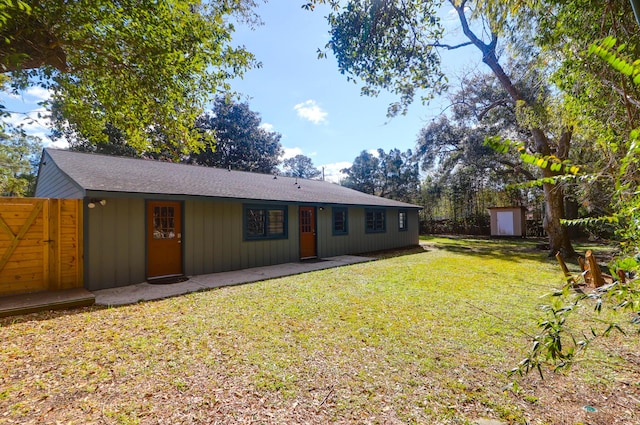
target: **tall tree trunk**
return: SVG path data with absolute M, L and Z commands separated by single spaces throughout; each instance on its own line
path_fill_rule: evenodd
M 552 256 L 559 252 L 561 252 L 565 258 L 574 256 L 575 252 L 572 246 L 567 229 L 559 221 L 565 217 L 564 204 L 564 192 L 562 187 L 558 184 L 544 183 L 543 186 L 545 205 L 544 229 L 549 237 L 549 255 Z
M 558 183 L 543 183 L 543 189 L 545 204 L 545 211 L 544 228 L 549 238 L 549 255 L 553 256 L 559 251 L 567 256 L 575 255 L 567 230 L 560 222 L 565 218 L 564 205 L 564 191 Z M 491 41 L 487 44 L 477 37 L 470 28 L 465 13 L 465 0 L 456 5 L 454 1 L 450 0 L 451 4 L 457 12 L 464 34 L 483 54 L 482 61 L 490 68 L 501 84 L 511 97 L 516 108 L 521 102 L 525 107 L 528 103 L 506 73 L 500 64 L 496 55 L 495 49 L 497 45 L 497 33 L 492 33 Z M 543 129 L 532 126 L 531 131 L 536 153 L 545 156 L 551 155 L 551 145 Z M 562 161 L 568 157 L 572 135 L 571 129 L 567 128 L 559 138 L 554 154 Z M 548 167 L 542 170 L 543 177 L 551 177 L 559 175 Z

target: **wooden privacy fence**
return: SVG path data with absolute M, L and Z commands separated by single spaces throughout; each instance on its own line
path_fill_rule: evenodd
M 0 296 L 43 291 L 51 291 L 83 287 L 83 233 L 82 200 L 23 198 L 0 198 Z

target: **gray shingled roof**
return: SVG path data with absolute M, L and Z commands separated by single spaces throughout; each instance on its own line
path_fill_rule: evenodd
M 74 152 L 47 148 L 46 152 L 60 169 L 86 191 L 98 191 L 143 194 L 183 195 L 263 201 L 284 201 L 288 202 L 334 204 L 420 208 L 418 206 L 366 194 L 328 182 L 278 176 L 276 180 L 270 175 L 198 166 L 95 154 Z

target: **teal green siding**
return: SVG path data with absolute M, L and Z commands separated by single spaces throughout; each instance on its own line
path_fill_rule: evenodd
M 183 201 L 183 270 L 188 276 L 205 274 L 299 261 L 298 205 L 288 204 L 288 237 L 284 239 L 243 240 L 243 202 L 190 199 Z M 86 288 L 95 290 L 144 282 L 146 278 L 146 205 L 144 199 L 117 198 L 107 198 L 107 205 L 85 210 L 86 224 L 85 252 Z M 328 257 L 404 247 L 418 244 L 418 214 L 416 209 L 407 210 L 408 228 L 405 232 L 398 229 L 398 208 L 386 208 L 386 231 L 382 233 L 365 233 L 365 207 L 348 207 L 348 235 L 334 235 L 332 231 L 332 207 L 325 207 L 316 210 L 317 224 L 317 252 L 319 257 Z
M 231 202 L 187 200 L 184 207 L 185 224 L 183 234 L 183 239 L 185 258 L 185 274 L 194 275 L 211 273 L 284 263 L 298 260 L 298 251 L 297 206 L 288 206 L 288 238 L 284 239 L 252 240 L 243 241 L 243 204 L 239 202 Z
M 146 279 L 145 232 L 145 203 L 144 199 L 107 198 L 107 204 L 103 206 L 99 205 L 91 209 L 85 207 L 85 220 L 86 224 L 85 239 L 85 286 L 90 290 L 95 290 L 127 285 L 142 282 Z
M 348 235 L 334 235 L 332 231 L 332 208 L 328 207 L 318 212 L 318 254 L 322 257 L 327 257 L 350 254 L 356 254 L 415 245 L 419 244 L 419 229 L 418 212 L 414 209 L 410 210 L 402 209 L 407 212 L 408 229 L 401 231 L 398 226 L 398 214 L 399 208 L 386 208 L 386 231 L 379 233 L 366 233 L 365 228 L 365 207 L 349 207 L 348 212 Z

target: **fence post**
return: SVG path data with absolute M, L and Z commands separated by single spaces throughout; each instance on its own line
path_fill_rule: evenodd
M 54 291 L 60 289 L 60 242 L 60 221 L 61 217 L 60 212 L 60 204 L 61 200 L 57 199 L 47 199 L 50 203 L 49 228 L 49 278 L 48 289 Z

